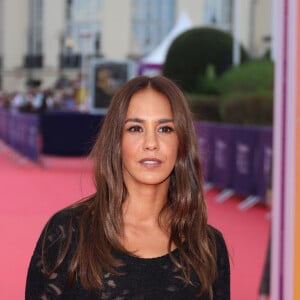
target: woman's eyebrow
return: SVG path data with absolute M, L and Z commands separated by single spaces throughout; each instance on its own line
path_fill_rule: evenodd
M 125 120 L 125 123 L 130 122 L 141 123 L 145 122 L 145 120 L 138 118 L 129 118 Z
M 140 118 L 129 118 L 125 120 L 125 123 L 132 122 L 138 123 L 142 123 L 146 121 L 145 120 Z M 175 122 L 174 121 L 173 119 L 165 118 L 164 119 L 160 119 L 156 121 L 160 124 L 165 123 Z
M 159 119 L 158 121 L 160 124 L 165 123 L 170 123 L 175 121 L 173 119 L 169 119 L 167 118 L 165 119 Z

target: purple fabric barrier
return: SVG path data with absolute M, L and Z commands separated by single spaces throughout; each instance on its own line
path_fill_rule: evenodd
M 233 178 L 234 162 L 235 154 L 233 126 L 219 125 L 215 125 L 212 127 L 213 133 L 213 141 L 214 153 L 212 169 L 212 178 L 211 182 L 220 188 L 232 188 L 233 182 Z
M 8 143 L 9 140 L 8 135 L 8 127 L 10 114 L 9 111 L 8 111 L 4 109 L 0 109 L 0 139 L 1 139 L 6 143 Z
M 160 64 L 156 64 L 142 63 L 142 61 L 138 68 L 138 75 L 153 76 L 155 76 L 161 74 L 162 69 L 162 65 Z
M 16 150 L 18 150 L 18 140 L 20 135 L 21 135 L 20 131 L 22 131 L 22 125 L 21 127 L 18 121 L 20 117 L 20 114 L 16 112 L 10 112 L 10 114 L 8 126 L 8 144 L 13 148 Z
M 198 137 L 199 153 L 205 180 L 212 183 L 220 188 L 232 188 L 235 192 L 245 196 L 250 195 L 256 195 L 264 199 L 266 198 L 266 193 L 271 184 L 272 166 L 272 128 L 250 127 L 230 126 L 204 122 L 195 122 L 195 126 Z
M 25 156 L 30 159 L 36 161 L 39 155 L 39 116 L 34 114 L 23 114 L 15 112 L 11 112 L 8 125 L 8 144 L 17 151 Z
M 198 150 L 201 164 L 204 178 L 206 182 L 211 182 L 212 180 L 212 170 L 214 154 L 213 139 L 213 132 L 214 132 L 212 123 L 195 121 L 195 127 L 198 139 Z
M 257 165 L 258 151 L 258 145 L 259 129 L 254 127 L 234 127 L 234 138 L 235 156 L 235 160 L 233 166 L 233 189 L 238 193 L 245 196 L 248 195 L 256 195 L 257 193 L 255 166 Z
M 258 144 L 258 154 L 257 163 L 255 169 L 255 174 L 257 190 L 257 194 L 264 200 L 266 199 L 266 194 L 268 189 L 271 188 L 272 176 L 272 128 L 261 128 L 259 133 Z

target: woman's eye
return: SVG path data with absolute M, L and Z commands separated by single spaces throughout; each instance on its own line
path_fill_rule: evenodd
M 172 127 L 168 126 L 164 126 L 160 128 L 159 127 L 159 132 L 168 133 L 170 133 L 174 131 L 174 129 Z
M 132 126 L 127 129 L 127 131 L 132 132 L 142 132 L 142 127 L 137 125 L 133 126 Z

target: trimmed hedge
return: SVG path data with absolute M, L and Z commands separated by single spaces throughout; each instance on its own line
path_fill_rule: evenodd
M 176 38 L 171 45 L 167 54 L 166 60 L 163 67 L 163 75 L 164 75 L 174 80 L 187 92 L 201 92 L 199 86 L 201 90 L 201 82 L 206 76 L 208 66 L 213 66 L 217 78 L 232 66 L 232 57 L 233 37 L 228 33 L 217 29 L 205 27 L 191 29 L 183 33 Z M 241 46 L 241 61 L 243 62 L 247 60 L 248 56 L 245 50 Z
M 261 92 L 261 93 L 238 95 L 233 96 L 228 95 L 226 100 L 223 99 L 222 103 L 220 107 L 221 110 L 222 120 L 225 123 L 230 123 L 244 125 L 271 126 L 273 123 L 273 93 Z
M 248 125 L 272 125 L 273 121 L 273 99 L 274 77 L 274 65 L 272 61 L 265 59 L 260 59 L 262 60 L 251 61 L 232 68 L 223 74 L 218 81 L 218 87 L 219 91 L 222 96 L 220 99 L 220 113 L 222 117 L 222 121 L 226 123 L 230 123 Z
M 264 59 L 244 63 L 237 67 L 231 68 L 218 79 L 218 88 L 219 92 L 223 95 L 235 93 L 249 93 L 267 91 L 272 92 L 274 83 L 274 65 L 272 61 Z
M 222 121 L 221 120 L 219 105 L 219 100 L 216 96 L 212 96 L 195 94 L 186 94 L 186 97 L 189 104 L 191 110 L 195 118 L 196 119 L 204 121 L 218 122 Z

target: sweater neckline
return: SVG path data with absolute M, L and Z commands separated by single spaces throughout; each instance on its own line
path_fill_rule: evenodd
M 119 258 L 123 259 L 126 261 L 128 261 L 140 263 L 156 263 L 156 262 L 160 263 L 163 261 L 167 261 L 165 260 L 170 259 L 170 255 L 175 256 L 173 257 L 178 257 L 179 253 L 178 247 L 172 250 L 172 251 L 162 255 L 154 257 L 143 257 L 137 256 L 133 254 L 122 252 L 124 251 L 114 250 L 115 255 Z

